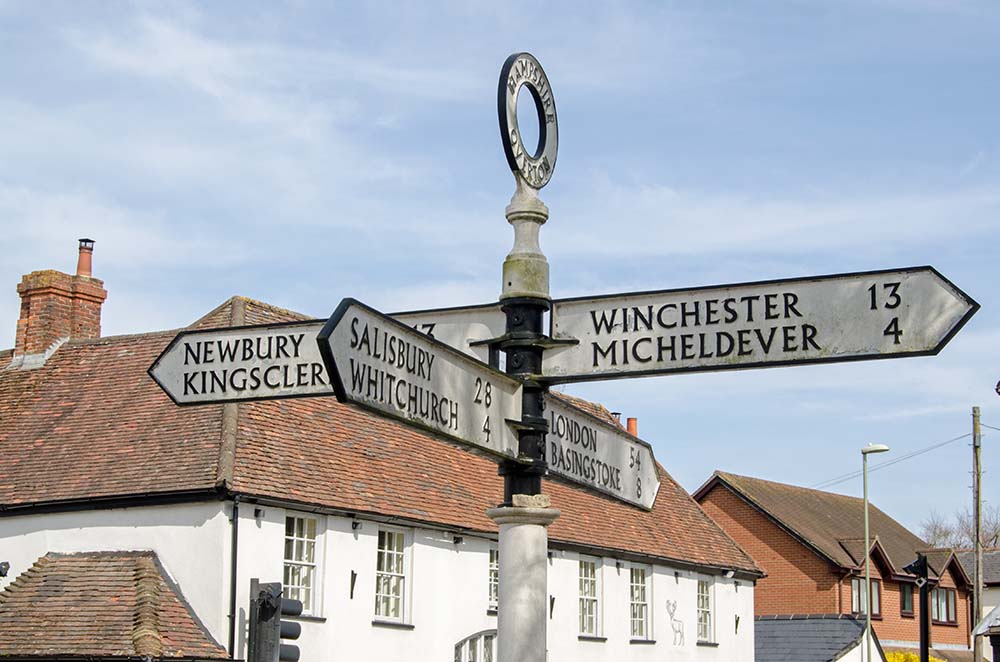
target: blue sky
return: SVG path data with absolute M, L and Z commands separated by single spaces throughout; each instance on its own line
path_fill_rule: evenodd
M 19 302 L 14 287 L 22 274 L 41 268 L 74 269 L 76 237 L 96 238 L 94 270 L 111 292 L 102 316 L 106 335 L 184 326 L 235 293 L 322 317 L 347 295 L 386 310 L 484 303 L 500 294 L 500 266 L 513 238 L 502 212 L 514 189 L 499 142 L 494 98 L 499 67 L 512 51 L 532 51 L 546 68 L 559 112 L 560 154 L 552 181 L 541 194 L 552 214 L 541 235 L 556 297 L 713 284 L 931 264 L 981 303 L 982 310 L 938 357 L 593 383 L 565 389 L 639 419 L 639 430 L 674 477 L 692 491 L 717 468 L 807 486 L 860 469 L 860 447 L 871 441 L 890 444 L 888 460 L 971 431 L 971 406 L 982 405 L 984 423 L 1000 428 L 998 248 L 1000 244 L 1000 43 L 1000 6 L 984 0 L 869 0 L 708 3 L 319 3 L 105 3 L 0 1 L 0 220 L 2 227 L 0 346 L 12 346 Z M 931 509 L 947 514 L 970 503 L 971 449 L 967 438 L 872 474 L 872 501 L 914 529 Z M 1000 507 L 996 470 L 1000 432 L 985 429 L 986 499 Z M 860 495 L 860 477 L 831 489 Z

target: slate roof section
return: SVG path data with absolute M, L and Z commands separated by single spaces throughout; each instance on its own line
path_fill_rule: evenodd
M 989 549 L 983 551 L 983 558 L 982 577 L 985 586 L 1000 586 L 1000 549 Z M 958 551 L 956 555 L 969 578 L 974 577 L 975 551 Z
M 723 472 L 718 471 L 694 493 L 696 500 L 721 484 L 730 489 L 832 563 L 847 570 L 857 570 L 863 563 L 864 545 L 857 535 L 864 527 L 864 501 L 859 498 Z M 950 566 L 963 581 L 968 579 L 950 549 L 932 549 L 928 544 L 869 502 L 869 510 L 873 555 L 879 553 L 896 576 L 909 576 L 902 568 L 916 559 L 918 551 L 926 554 L 934 579 Z
M 774 616 L 756 617 L 755 622 L 755 662 L 832 662 L 839 659 L 864 642 L 865 620 L 846 615 L 832 615 Z M 873 636 L 873 648 L 879 651 L 880 659 L 884 659 L 877 636 Z
M 484 512 L 498 503 L 504 493 L 495 462 L 472 450 L 324 397 L 239 403 L 235 455 L 231 459 L 223 442 L 222 404 L 177 408 L 145 372 L 177 331 L 65 343 L 40 369 L 0 371 L 0 515 L 43 504 L 53 507 L 95 498 L 164 496 L 177 493 L 226 495 L 227 491 L 338 511 L 378 515 L 490 533 L 498 530 Z M 552 542 L 628 553 L 706 568 L 732 569 L 751 577 L 763 574 L 748 555 L 709 518 L 675 480 L 659 466 L 661 487 L 651 512 L 557 479 L 546 480 L 546 491 L 563 514 L 548 530 Z M 243 299 L 248 324 L 266 314 L 269 322 L 294 320 L 301 317 Z M 233 319 L 234 297 L 199 321 Z
M 46 658 L 69 656 L 108 659 L 123 658 L 229 660 L 226 650 L 214 640 L 197 618 L 179 591 L 166 576 L 155 554 L 147 551 L 46 554 L 0 593 L 0 659 Z

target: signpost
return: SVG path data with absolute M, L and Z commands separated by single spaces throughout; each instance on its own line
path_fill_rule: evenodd
M 315 339 L 322 324 L 315 322 L 295 323 L 189 331 L 179 333 L 150 367 L 148 373 L 176 404 L 184 406 L 293 397 L 331 395 L 333 391 L 323 365 Z
M 499 303 L 385 315 L 353 299 L 344 299 L 329 320 L 181 332 L 149 368 L 149 374 L 179 406 L 335 394 L 339 399 L 498 456 L 505 489 L 502 506 L 486 512 L 499 526 L 500 567 L 497 659 L 501 662 L 541 662 L 545 659 L 547 526 L 560 515 L 541 492 L 542 478 L 548 472 L 643 508 L 652 509 L 659 486 L 657 467 L 649 444 L 547 392 L 550 384 L 699 371 L 795 365 L 937 354 L 980 306 L 931 267 L 922 267 L 706 287 L 551 300 L 548 263 L 539 245 L 539 230 L 549 217 L 538 193 L 552 177 L 558 150 L 558 122 L 550 84 L 538 61 L 528 53 L 515 53 L 503 64 L 498 85 L 497 109 L 504 152 L 517 186 L 505 214 L 514 231 L 514 244 L 503 265 Z M 535 105 L 539 139 L 535 148 L 523 143 L 517 117 L 518 96 L 528 92 Z M 500 352 L 505 353 L 507 375 L 496 370 Z M 543 317 L 550 310 L 550 334 L 544 335 Z
M 548 426 L 546 456 L 549 472 L 646 509 L 652 509 L 660 483 L 653 454 L 649 444 L 627 433 L 619 427 L 568 404 L 555 394 L 547 393 L 545 397 L 545 409 Z
M 440 342 L 353 299 L 344 299 L 318 335 L 318 346 L 338 400 L 351 403 L 501 456 L 516 457 L 517 440 L 510 423 L 521 419 L 521 383 L 451 347 Z
M 571 299 L 554 302 L 552 314 L 552 336 L 578 344 L 557 346 L 545 354 L 542 373 L 549 383 L 597 380 L 693 371 L 738 369 L 937 354 L 978 309 L 979 305 L 930 266 L 913 268 L 685 289 Z

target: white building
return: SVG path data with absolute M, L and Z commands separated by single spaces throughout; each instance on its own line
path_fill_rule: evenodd
M 496 624 L 496 527 L 484 512 L 502 499 L 502 482 L 493 459 L 324 397 L 190 407 L 176 407 L 145 372 L 177 331 L 99 338 L 102 285 L 82 262 L 75 277 L 50 271 L 28 274 L 21 283 L 22 312 L 15 349 L 0 353 L 0 394 L 0 560 L 11 564 L 2 589 L 46 554 L 150 550 L 206 632 L 236 658 L 244 657 L 250 578 L 280 582 L 306 605 L 300 646 L 303 660 L 491 660 Z M 545 490 L 562 514 L 549 529 L 548 644 L 550 660 L 688 660 L 750 662 L 754 655 L 753 588 L 760 569 L 661 468 L 661 487 L 651 512 L 557 479 L 545 479 Z M 291 321 L 303 316 L 235 296 L 194 324 L 209 327 Z M 34 655 L 75 652 L 58 649 L 51 623 L 37 630 Z M 18 652 L 24 641 L 4 640 L 4 601 L 0 596 L 0 650 Z M 590 412 L 610 417 L 606 410 L 589 405 Z

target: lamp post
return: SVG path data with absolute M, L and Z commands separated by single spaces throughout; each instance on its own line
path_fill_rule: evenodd
M 870 547 L 869 524 L 868 477 L 868 454 L 879 453 L 890 451 L 889 447 L 884 444 L 870 444 L 861 450 L 863 461 L 864 522 L 865 550 L 865 594 L 864 598 L 867 603 L 864 607 L 866 616 L 866 631 L 867 649 L 866 662 L 871 662 L 871 594 L 870 571 Z

